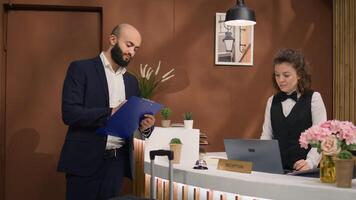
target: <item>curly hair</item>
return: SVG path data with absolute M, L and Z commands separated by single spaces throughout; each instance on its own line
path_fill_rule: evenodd
M 276 55 L 273 60 L 273 64 L 274 68 L 277 64 L 287 63 L 291 64 L 296 71 L 299 77 L 297 85 L 298 91 L 302 94 L 306 93 L 304 92 L 311 89 L 311 76 L 308 71 L 309 66 L 307 62 L 305 60 L 304 56 L 299 50 L 289 49 L 281 49 Z M 275 73 L 272 74 L 273 86 L 279 91 L 281 90 L 280 89 L 275 79 Z

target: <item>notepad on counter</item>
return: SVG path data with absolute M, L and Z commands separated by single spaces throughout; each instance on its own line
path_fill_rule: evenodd
M 133 133 L 138 129 L 140 121 L 143 119 L 145 114 L 149 114 L 153 115 L 157 113 L 163 107 L 161 104 L 145 99 L 133 96 L 127 100 L 127 102 L 122 105 L 108 120 L 105 126 L 98 129 L 96 133 L 109 135 L 116 136 L 126 139 L 132 137 Z

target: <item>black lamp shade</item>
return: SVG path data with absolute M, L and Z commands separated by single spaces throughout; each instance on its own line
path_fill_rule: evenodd
M 240 1 L 236 6 L 232 8 L 227 11 L 225 20 L 225 24 L 231 26 L 244 26 L 255 25 L 256 23 L 255 15 L 254 11 L 248 8 Z

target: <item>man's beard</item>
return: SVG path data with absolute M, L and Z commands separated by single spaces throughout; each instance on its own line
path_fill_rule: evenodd
M 117 42 L 111 50 L 111 56 L 114 62 L 120 66 L 123 67 L 127 67 L 128 63 L 129 65 L 130 60 L 129 58 L 126 62 L 123 57 L 123 53 L 121 49 L 118 45 L 118 44 Z

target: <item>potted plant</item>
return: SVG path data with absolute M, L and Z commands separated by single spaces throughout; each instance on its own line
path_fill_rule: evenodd
M 144 64 L 140 64 L 140 69 L 139 73 L 133 73 L 136 77 L 138 81 L 139 91 L 139 96 L 143 98 L 150 99 L 152 98 L 156 91 L 159 86 L 164 82 L 165 82 L 175 76 L 173 73 L 174 72 L 174 68 L 173 68 L 169 71 L 160 77 L 159 73 L 161 64 L 161 61 L 159 61 L 157 66 L 156 68 L 152 67 L 149 67 L 148 64 L 142 65 Z
M 345 121 L 331 120 L 311 127 L 301 134 L 299 141 L 302 147 L 307 149 L 309 145 L 318 149 L 318 153 L 322 153 L 322 159 L 320 162 L 320 178 L 322 182 L 336 182 L 337 187 L 351 187 L 354 162 L 353 154 L 350 152 L 356 150 L 356 126 L 351 122 Z
M 193 122 L 192 113 L 190 112 L 185 112 L 183 116 L 184 120 L 184 127 L 187 129 L 193 129 Z
M 161 113 L 160 111 L 162 117 L 161 126 L 164 127 L 170 127 L 171 121 L 172 120 L 169 120 L 170 115 L 171 117 L 172 111 L 170 108 L 166 107 L 164 107 L 161 111 Z
M 170 150 L 174 152 L 174 158 L 172 162 L 172 163 L 179 164 L 180 162 L 180 158 L 182 146 L 182 143 L 180 139 L 178 138 L 172 138 L 170 141 L 169 146 L 170 144 Z

